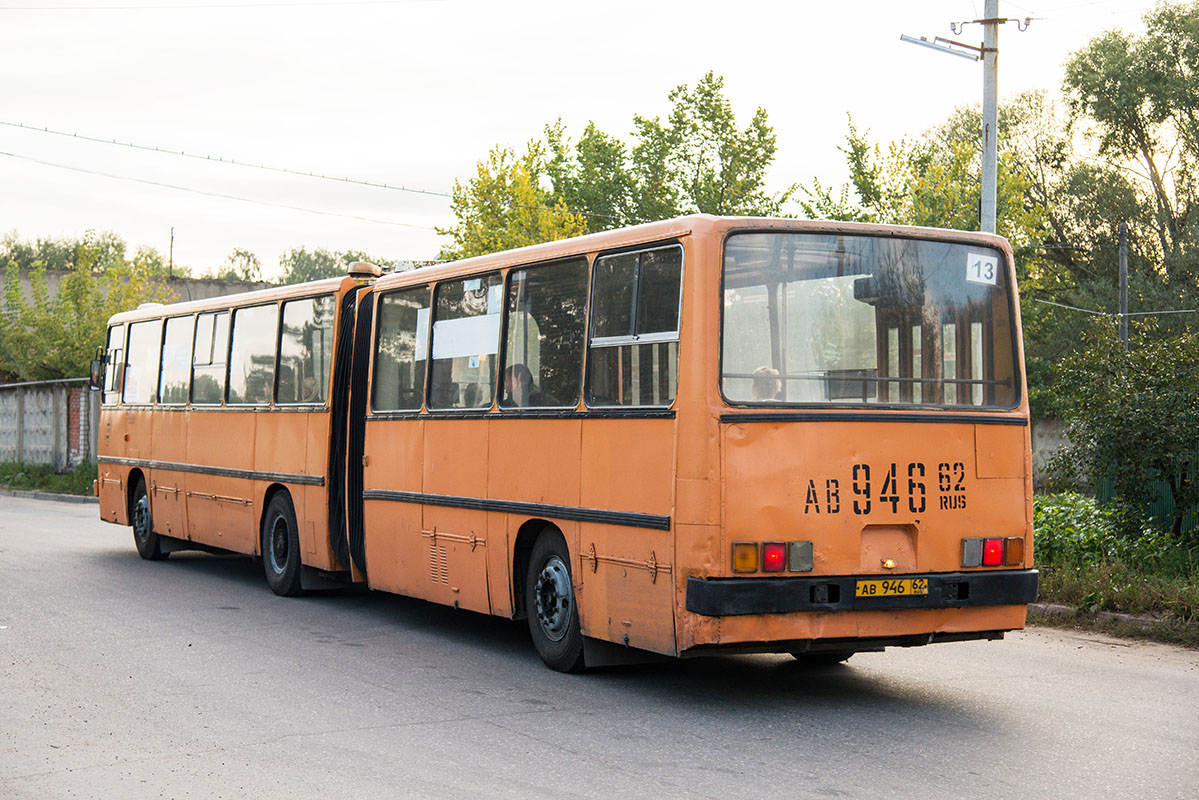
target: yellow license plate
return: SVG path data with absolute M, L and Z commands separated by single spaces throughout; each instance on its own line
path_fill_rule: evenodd
M 855 596 L 860 597 L 874 597 L 920 595 L 928 595 L 928 578 L 911 578 L 903 579 L 857 580 Z

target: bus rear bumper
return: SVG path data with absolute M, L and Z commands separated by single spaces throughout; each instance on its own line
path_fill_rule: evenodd
M 1012 571 L 941 573 L 919 575 L 861 576 L 861 579 L 928 578 L 928 593 L 923 595 L 881 596 L 857 597 L 855 590 L 859 577 L 801 577 L 706 579 L 691 577 L 687 580 L 685 607 L 691 613 L 710 617 L 799 612 L 826 612 L 872 610 L 925 609 L 1023 605 L 1035 602 L 1039 573 L 1036 569 Z

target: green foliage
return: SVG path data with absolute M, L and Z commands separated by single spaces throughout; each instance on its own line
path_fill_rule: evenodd
M 235 248 L 222 265 L 210 276 L 217 280 L 228 280 L 252 282 L 261 280 L 261 261 L 253 252 L 239 248 Z
M 442 250 L 442 258 L 457 258 L 696 212 L 726 215 L 778 215 L 792 191 L 770 196 L 764 189 L 766 172 L 775 159 L 776 139 L 764 110 L 759 108 L 744 128 L 738 129 L 730 101 L 725 97 L 723 78 L 709 71 L 694 86 L 680 85 L 670 93 L 671 110 L 666 118 L 635 116 L 632 141 L 627 143 L 590 123 L 573 145 L 561 121 L 545 126 L 544 141 L 530 142 L 524 155 L 497 146 L 478 167 L 478 175 L 466 185 L 456 184 L 452 208 L 458 224 L 438 232 L 451 237 L 454 242 Z
M 322 279 L 345 276 L 349 265 L 356 261 L 366 261 L 382 267 L 389 261 L 370 257 L 366 254 L 358 250 L 331 251 L 318 247 L 311 252 L 303 247 L 298 247 L 279 257 L 279 264 L 283 271 L 282 283 L 287 285 Z
M 35 380 L 77 377 L 88 375 L 88 364 L 104 341 L 107 320 L 111 315 L 149 301 L 169 302 L 175 294 L 156 278 L 155 267 L 138 260 L 126 261 L 123 256 L 124 244 L 115 249 L 110 238 L 88 235 L 76 248 L 73 263 L 52 290 L 44 267 L 38 262 L 26 273 L 30 286 L 28 297 L 22 286 L 20 265 L 14 261 L 9 261 L 5 271 L 3 291 L 3 312 L 0 316 L 0 370 L 20 380 Z
M 450 236 L 453 243 L 442 248 L 440 258 L 459 259 L 574 236 L 586 232 L 586 225 L 581 215 L 570 210 L 562 200 L 553 201 L 541 184 L 547 172 L 543 147 L 536 141 L 529 143 L 526 153 L 519 157 L 511 150 L 497 147 L 490 152 L 487 161 L 478 163 L 476 176 L 465 185 L 456 180 L 451 206 L 458 223 L 447 229 L 437 229 L 439 234 Z
M 1065 476 L 1084 474 L 1093 481 L 1111 480 L 1116 488 L 1113 502 L 1122 533 L 1135 537 L 1149 522 L 1149 511 L 1156 497 L 1155 485 L 1159 480 L 1169 486 L 1175 505 L 1172 526 L 1173 536 L 1181 538 L 1183 517 L 1199 500 L 1199 483 L 1195 482 L 1196 458 L 1199 454 L 1199 334 L 1188 333 L 1155 339 L 1153 326 L 1132 326 L 1132 340 L 1127 347 L 1118 338 L 1114 322 L 1099 318 L 1085 331 L 1083 352 L 1060 370 L 1063 392 L 1069 401 L 1063 412 L 1069 427 L 1070 445 L 1055 456 L 1055 467 Z
M 47 466 L 5 462 L 0 464 L 0 486 L 11 490 L 40 491 L 58 494 L 67 494 L 89 496 L 93 493 L 93 482 L 97 477 L 97 465 L 93 462 L 83 462 L 67 473 L 57 473 L 51 468 Z
M 1128 613 L 1151 613 L 1184 623 L 1193 622 L 1199 603 L 1199 546 L 1183 546 L 1167 533 L 1148 526 L 1132 536 L 1122 535 L 1118 512 L 1100 507 L 1095 500 L 1072 492 L 1034 496 L 1035 557 L 1042 572 L 1039 600 L 1073 605 L 1085 611 L 1105 610 Z M 1187 641 L 1195 641 L 1193 630 Z

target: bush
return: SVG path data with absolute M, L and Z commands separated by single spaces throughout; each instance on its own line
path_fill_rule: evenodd
M 0 486 L 15 490 L 43 491 L 53 493 L 83 495 L 91 495 L 93 491 L 93 482 L 97 476 L 97 465 L 93 462 L 83 462 L 68 473 L 57 473 L 49 466 L 10 463 L 0 463 Z
M 1166 532 L 1146 525 L 1136 537 L 1122 534 L 1116 511 L 1099 506 L 1094 499 L 1072 492 L 1034 496 L 1035 557 L 1042 572 L 1040 600 L 1076 606 L 1084 610 L 1105 610 L 1132 613 L 1152 613 L 1184 621 L 1192 620 L 1199 605 L 1199 547 L 1181 544 Z

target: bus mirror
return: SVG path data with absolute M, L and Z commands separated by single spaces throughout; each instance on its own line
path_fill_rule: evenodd
M 98 359 L 93 359 L 90 363 L 89 389 L 94 390 L 98 390 L 102 388 L 104 367 L 104 362 Z

